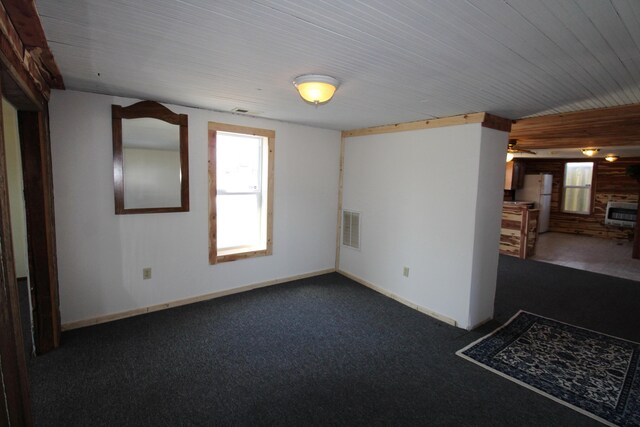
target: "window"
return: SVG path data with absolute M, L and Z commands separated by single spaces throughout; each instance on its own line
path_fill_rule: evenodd
M 591 210 L 592 192 L 591 193 L 594 164 L 593 162 L 567 162 L 565 166 L 565 172 L 563 186 L 562 211 L 567 213 L 590 214 Z
M 270 255 L 272 251 L 273 163 L 274 157 L 275 131 L 253 128 L 209 122 L 209 258 L 210 264 L 252 257 Z

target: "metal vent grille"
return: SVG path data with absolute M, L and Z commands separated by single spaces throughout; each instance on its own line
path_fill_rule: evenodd
M 351 211 L 343 210 L 343 217 L 342 225 L 343 233 L 342 240 L 343 245 L 358 249 L 360 249 L 360 213 Z

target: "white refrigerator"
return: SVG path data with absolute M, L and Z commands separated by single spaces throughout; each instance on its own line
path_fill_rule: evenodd
M 539 209 L 538 232 L 543 233 L 549 230 L 550 209 L 552 186 L 552 174 L 525 174 L 524 184 L 522 188 L 515 191 L 516 201 L 528 201 L 535 202 L 535 208 Z

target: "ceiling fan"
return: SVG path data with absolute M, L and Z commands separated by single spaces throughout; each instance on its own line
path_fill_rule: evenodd
M 525 149 L 520 149 L 516 148 L 517 141 L 516 139 L 513 139 L 509 140 L 508 145 L 507 152 L 512 154 L 519 153 L 525 153 L 529 154 L 536 155 L 536 152 Z
M 506 161 L 509 162 L 514 159 L 514 154 L 519 153 L 525 153 L 529 154 L 536 155 L 536 152 L 524 149 L 519 149 L 515 147 L 517 142 L 517 140 L 513 139 L 509 141 L 507 150 L 507 154 Z

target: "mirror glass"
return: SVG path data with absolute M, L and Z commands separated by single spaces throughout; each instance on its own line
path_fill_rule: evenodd
M 176 207 L 181 206 L 181 179 L 179 126 L 155 119 L 149 118 L 122 120 L 122 131 L 124 194 L 124 209 Z
M 168 212 L 189 212 L 188 131 L 188 119 L 186 115 L 173 112 L 157 102 L 149 101 L 142 101 L 127 107 L 112 105 L 112 123 L 114 158 L 113 164 L 114 168 L 115 214 L 159 213 Z

